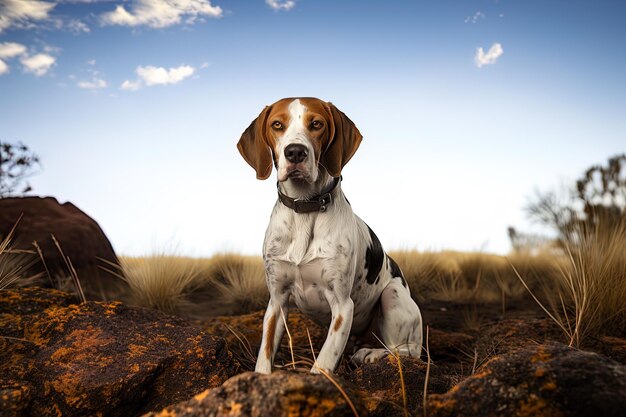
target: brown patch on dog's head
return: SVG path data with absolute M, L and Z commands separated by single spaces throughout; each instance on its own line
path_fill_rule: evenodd
M 332 124 L 334 132 L 330 139 L 330 143 L 322 155 L 320 162 L 332 177 L 339 177 L 343 168 L 352 157 L 358 148 L 362 140 L 362 136 L 353 122 L 342 112 L 335 107 L 332 103 L 328 103 L 332 117 Z
M 255 169 L 257 175 L 257 179 L 264 180 L 270 176 L 272 168 L 272 150 L 273 146 L 269 141 L 264 128 L 268 115 L 273 106 L 267 106 L 249 126 L 243 133 L 237 145 L 238 150 L 247 163 Z

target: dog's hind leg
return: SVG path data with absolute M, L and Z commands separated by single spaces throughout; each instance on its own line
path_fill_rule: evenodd
M 403 280 L 398 277 L 391 280 L 380 295 L 380 308 L 377 319 L 378 327 L 382 341 L 391 352 L 405 356 L 420 357 L 422 344 L 422 320 L 420 310 L 411 297 L 408 288 L 403 286 Z M 387 348 L 360 348 L 351 359 L 357 363 L 374 362 L 388 354 Z

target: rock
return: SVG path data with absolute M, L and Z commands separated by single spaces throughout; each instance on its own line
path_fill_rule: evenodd
M 462 358 L 466 358 L 469 353 L 473 352 L 475 344 L 475 337 L 469 335 L 464 333 L 456 332 L 447 332 L 430 327 L 429 330 L 429 348 L 431 357 L 433 361 L 455 359 Z M 424 345 L 426 342 L 425 337 L 424 339 Z
M 25 197 L 21 198 L 0 198 L 0 239 L 5 238 L 18 220 L 23 215 L 16 229 L 12 242 L 13 249 L 35 251 L 33 244 L 35 240 L 42 251 L 45 263 L 57 287 L 69 284 L 66 279 L 70 274 L 63 258 L 50 235 L 55 236 L 65 255 L 69 258 L 77 273 L 84 291 L 88 299 L 114 299 L 124 295 L 126 291 L 126 284 L 115 276 L 103 270 L 102 266 L 112 269 L 110 264 L 119 265 L 118 260 L 110 243 L 103 231 L 95 221 L 71 203 L 60 204 L 54 197 Z M 38 255 L 34 252 L 30 268 L 25 272 L 28 276 L 39 274 L 45 278 L 37 284 L 50 283 L 45 268 Z M 59 286 L 58 279 L 65 279 Z
M 162 408 L 167 405 L 184 400 L 205 389 L 218 386 L 241 370 L 228 349 L 223 338 L 211 336 L 185 321 L 156 311 L 135 307 L 129 307 L 119 302 L 89 302 L 77 305 L 69 302 L 71 297 L 58 291 L 35 288 L 0 291 L 0 399 L 11 410 L 37 416 L 76 416 L 91 415 L 128 416 Z
M 354 385 L 362 397 L 366 399 L 366 405 L 370 416 L 377 417 L 404 416 L 404 398 L 406 398 L 406 409 L 410 415 L 422 415 L 424 385 L 426 379 L 427 363 L 417 358 L 405 357 L 400 357 L 400 363 L 402 371 L 402 379 L 400 375 L 400 368 L 395 356 L 389 355 L 385 358 L 373 363 L 363 364 L 353 371 L 341 373 L 342 377 Z M 452 386 L 452 380 L 446 375 L 449 370 L 441 366 L 431 364 L 429 371 L 428 388 L 428 394 L 435 393 L 444 393 Z
M 145 417 L 195 417 L 206 416 L 217 417 L 221 416 L 235 417 L 239 416 L 260 417 L 270 416 L 277 417 L 307 416 L 312 417 L 318 416 L 341 417 L 354 415 L 352 408 L 338 388 L 326 376 L 295 372 L 279 371 L 268 375 L 247 372 L 232 378 L 224 383 L 221 387 L 202 392 L 190 400 L 166 408 L 159 412 L 148 413 Z M 337 377 L 333 377 L 342 388 L 352 403 L 358 415 L 365 417 L 367 413 L 360 397 L 343 381 Z
M 601 336 L 596 338 L 590 338 L 590 340 L 585 341 L 585 349 L 594 351 L 610 358 L 626 366 L 626 338 L 610 336 Z
M 615 416 L 622 415 L 626 406 L 626 366 L 594 353 L 577 350 L 557 343 L 531 345 L 494 358 L 478 370 L 476 374 L 468 378 L 444 394 L 430 396 L 428 402 L 428 415 L 432 417 L 468 415 L 477 416 L 592 416 Z
M 516 319 L 508 319 L 486 325 L 481 328 L 476 344 L 478 363 L 482 364 L 495 355 L 510 353 L 534 344 L 538 341 L 566 342 L 567 339 L 564 334 L 551 319 L 546 318 L 542 319 L 532 319 L 528 320 Z
M 0 415 L 4 417 L 13 417 L 22 416 L 31 403 L 31 388 L 28 386 L 16 381 L 7 380 L 5 381 L 0 380 Z

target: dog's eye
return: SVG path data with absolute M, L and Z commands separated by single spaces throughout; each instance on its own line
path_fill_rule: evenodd
M 323 127 L 323 123 L 319 121 L 316 120 L 311 123 L 311 128 L 317 130 L 321 129 Z
M 274 121 L 271 126 L 272 126 L 273 129 L 278 130 L 282 130 L 283 128 L 283 126 L 281 122 L 279 121 Z

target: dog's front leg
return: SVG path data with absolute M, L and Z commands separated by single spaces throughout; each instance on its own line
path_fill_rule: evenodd
M 264 318 L 262 339 L 255 369 L 259 373 L 270 374 L 272 370 L 275 355 L 277 351 L 284 333 L 284 328 L 283 315 L 286 323 L 288 312 L 288 307 L 289 293 L 276 294 L 270 287 L 270 300 L 267 307 Z
M 344 294 L 329 290 L 325 290 L 325 295 L 331 309 L 332 317 L 326 340 L 311 370 L 312 373 L 320 373 L 320 369 L 329 372 L 333 372 L 344 350 L 349 337 L 353 319 L 353 314 L 354 304 L 348 293 Z

